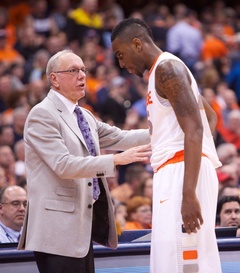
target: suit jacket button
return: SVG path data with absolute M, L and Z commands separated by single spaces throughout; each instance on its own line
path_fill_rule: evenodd
M 92 183 L 90 182 L 88 182 L 88 186 L 92 186 Z
M 88 206 L 89 209 L 93 207 L 92 206 L 90 203 Z

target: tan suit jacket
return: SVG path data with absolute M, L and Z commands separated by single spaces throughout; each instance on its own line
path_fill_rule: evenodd
M 100 149 L 123 150 L 137 145 L 149 143 L 150 141 L 148 130 L 122 131 L 99 121 L 88 111 L 83 109 L 84 114 L 90 126 L 96 147 L 97 157 L 90 156 L 86 145 L 74 117 L 51 89 L 46 98 L 31 110 L 25 124 L 24 135 L 25 143 L 28 198 L 28 206 L 22 234 L 18 248 L 72 257 L 85 257 L 88 251 L 91 239 L 97 243 L 113 248 L 117 248 L 117 239 L 113 207 L 111 198 L 105 178 L 115 176 L 115 170 L 112 154 L 100 155 Z M 93 176 L 99 178 L 101 189 L 101 194 L 98 201 L 93 204 L 93 197 L 92 180 Z

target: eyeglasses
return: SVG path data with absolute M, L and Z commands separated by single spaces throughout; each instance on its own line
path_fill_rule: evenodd
M 136 211 L 142 213 L 148 213 L 153 211 L 150 209 L 140 209 Z
M 13 201 L 8 203 L 2 203 L 0 204 L 6 205 L 10 205 L 15 208 L 18 208 L 18 210 L 21 206 L 22 204 L 25 209 L 27 206 L 27 201 L 23 201 L 23 202 L 16 200 L 17 201 Z
M 73 75 L 77 75 L 76 76 L 78 75 L 80 71 L 84 73 L 85 74 L 87 74 L 88 70 L 87 69 L 83 67 L 84 68 L 75 68 L 67 70 L 57 71 L 53 71 L 53 73 L 69 73 Z

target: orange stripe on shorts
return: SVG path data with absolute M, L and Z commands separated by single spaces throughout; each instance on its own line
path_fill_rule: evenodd
M 198 254 L 197 250 L 190 250 L 188 251 L 183 251 L 183 259 L 186 260 L 191 260 L 196 259 L 198 258 Z
M 182 150 L 183 151 L 176 152 L 174 156 L 168 160 L 159 167 L 156 172 L 160 169 L 164 167 L 169 164 L 172 164 L 184 161 L 184 151 Z M 202 153 L 202 156 L 206 156 L 206 155 Z

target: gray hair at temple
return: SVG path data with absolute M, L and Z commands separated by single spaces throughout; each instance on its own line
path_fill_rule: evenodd
M 50 82 L 49 79 L 50 74 L 59 67 L 59 59 L 64 55 L 69 53 L 73 53 L 73 51 L 68 49 L 67 49 L 60 51 L 53 55 L 49 60 L 47 64 L 46 70 L 46 74 L 49 82 Z

